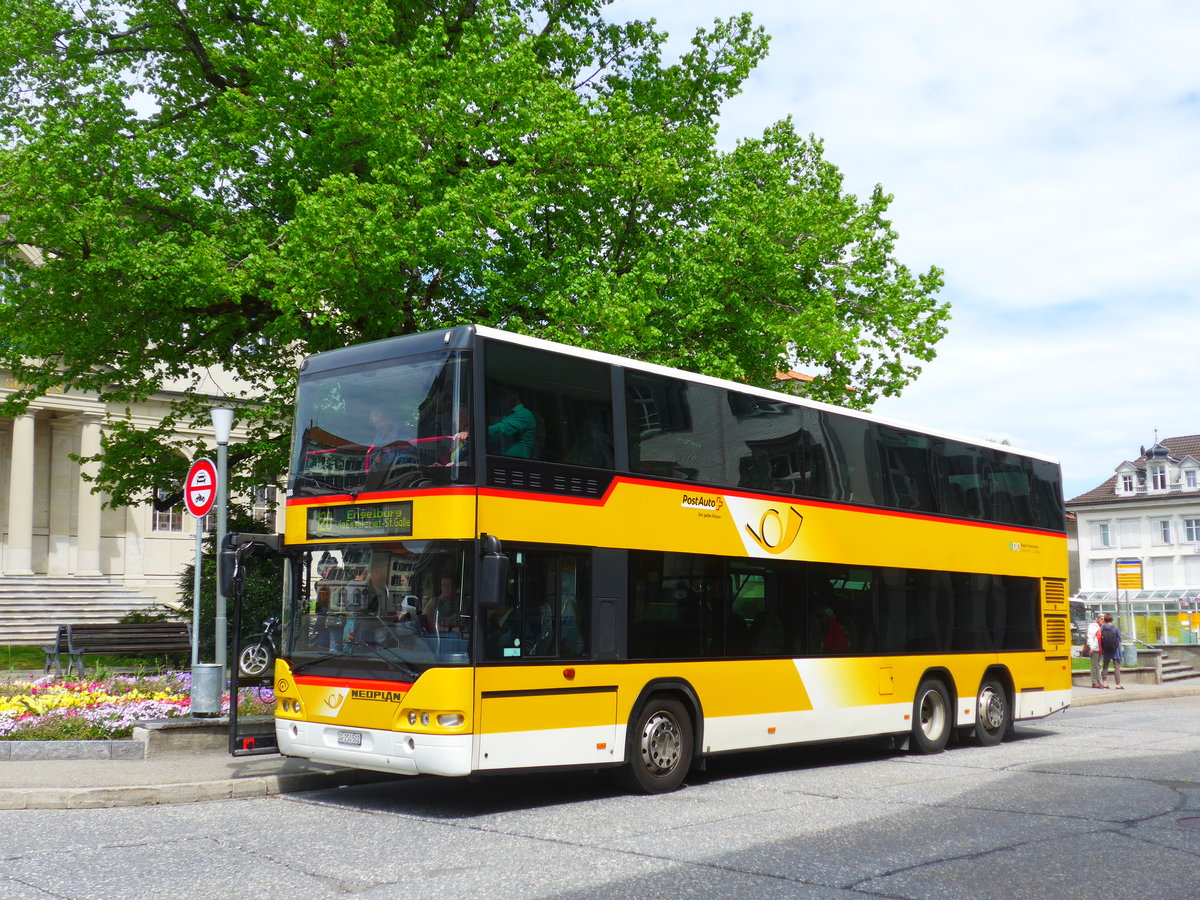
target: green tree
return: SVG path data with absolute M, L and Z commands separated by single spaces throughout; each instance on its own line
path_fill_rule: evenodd
M 183 4 L 176 0 L 0 0 L 0 210 L 9 216 L 2 243 L 39 246 L 47 262 L 35 270 L 9 265 L 0 306 L 0 363 L 27 387 L 9 398 L 4 413 L 59 385 L 97 392 L 119 410 L 174 380 L 192 384 L 205 367 L 222 366 L 250 387 L 233 394 L 259 399 L 239 412 L 251 439 L 231 449 L 233 487 L 270 481 L 284 469 L 295 365 L 300 354 L 447 325 L 477 322 L 769 386 L 781 365 L 798 365 L 826 373 L 807 389 L 821 399 L 864 406 L 909 384 L 944 333 L 949 309 L 936 299 L 942 273 L 913 274 L 896 260 L 886 194 L 878 188 L 863 202 L 843 191 L 838 169 L 787 119 L 726 153 L 715 146 L 716 115 L 767 51 L 768 37 L 743 14 L 698 31 L 687 54 L 668 64 L 653 22 L 609 23 L 602 0 L 203 0 Z M 99 481 L 116 503 L 132 502 L 177 480 L 197 449 L 176 436 L 177 425 L 207 421 L 204 398 L 184 390 L 161 425 L 147 432 L 116 415 L 105 438 Z
M 253 553 L 245 558 L 246 577 L 241 601 L 240 630 L 243 639 L 262 630 L 263 621 L 268 617 L 281 615 L 283 600 L 283 578 L 282 561 Z M 211 662 L 215 657 L 216 577 L 215 533 L 209 532 L 204 536 L 201 566 L 200 621 L 199 643 L 202 661 Z M 193 621 L 194 563 L 186 566 L 178 581 L 178 592 L 181 608 L 179 617 L 189 622 Z M 249 533 L 262 533 L 262 523 L 254 520 L 249 511 L 230 504 L 228 530 Z M 232 602 L 227 611 L 228 620 L 227 635 L 232 647 L 234 612 Z

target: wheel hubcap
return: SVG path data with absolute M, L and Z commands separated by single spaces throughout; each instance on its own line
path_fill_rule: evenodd
M 1005 716 L 1005 706 L 1004 699 L 995 690 L 988 688 L 983 691 L 980 697 L 979 706 L 980 723 L 989 731 L 994 731 L 1000 728 L 1003 724 Z
M 647 770 L 655 774 L 662 774 L 670 771 L 678 764 L 681 754 L 681 737 L 678 725 L 672 718 L 662 713 L 654 713 L 647 722 L 642 734 L 640 748 L 642 760 Z
M 941 734 L 945 727 L 946 713 L 943 697 L 935 691 L 929 691 L 923 696 L 920 711 L 920 725 L 925 736 L 932 740 L 936 740 Z

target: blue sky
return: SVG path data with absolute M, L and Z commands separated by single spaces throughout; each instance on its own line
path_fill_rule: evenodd
M 877 403 L 874 411 L 892 418 L 1054 455 L 1062 461 L 1068 499 L 1098 484 L 1155 437 L 1200 433 L 1196 396 L 1200 372 L 1200 64 L 1200 5 L 1193 2 L 1012 2 L 986 5 L 940 0 L 694 0 L 685 4 L 618 0 L 607 9 L 609 19 L 655 18 L 671 35 L 674 54 L 685 49 L 696 28 L 744 10 L 772 36 L 771 53 L 721 115 L 721 143 L 727 147 L 790 114 L 798 130 L 823 139 L 826 157 L 843 171 L 848 190 L 864 197 L 877 182 L 896 197 L 891 210 L 901 260 L 918 272 L 934 264 L 944 269 L 953 318 L 937 358 L 902 396 Z

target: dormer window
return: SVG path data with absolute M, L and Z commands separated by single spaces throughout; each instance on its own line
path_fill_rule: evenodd
M 1184 473 L 1185 486 L 1190 489 L 1195 489 L 1198 485 L 1198 477 L 1196 469 L 1187 469 Z
M 1151 490 L 1159 490 L 1163 491 L 1167 490 L 1167 475 L 1165 467 L 1151 467 L 1149 471 L 1151 486 Z
M 1122 476 L 1121 481 L 1123 493 L 1134 493 L 1134 478 L 1132 474 L 1127 474 Z

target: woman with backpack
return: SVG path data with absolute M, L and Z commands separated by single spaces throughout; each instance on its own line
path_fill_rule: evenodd
M 1121 664 L 1122 658 L 1120 633 L 1117 626 L 1113 624 L 1113 616 L 1105 613 L 1104 624 L 1100 631 L 1100 647 L 1103 659 L 1102 678 L 1102 688 L 1108 688 L 1107 677 L 1109 663 L 1113 662 L 1114 672 L 1115 688 L 1119 690 L 1123 689 L 1121 682 Z

